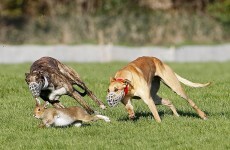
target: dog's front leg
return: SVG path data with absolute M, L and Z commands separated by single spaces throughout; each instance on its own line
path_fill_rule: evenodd
M 55 100 L 56 97 L 57 99 L 57 97 L 62 95 L 67 94 L 67 92 L 66 88 L 62 87 L 63 88 L 57 89 L 55 90 L 50 93 L 49 98 L 51 100 Z
M 129 119 L 134 119 L 135 117 L 135 113 L 133 107 L 131 103 L 131 99 L 129 96 L 128 98 L 124 98 L 121 102 L 125 105 L 125 108 L 129 115 Z
M 65 106 L 58 100 L 56 100 L 52 103 L 51 104 L 56 108 L 65 108 Z
M 52 105 L 53 105 L 57 108 L 65 108 L 59 101 L 60 96 L 63 95 L 67 94 L 67 90 L 63 87 L 62 88 L 52 91 L 49 96 L 49 100 L 51 101 Z
M 159 115 L 155 104 L 152 98 L 149 94 L 145 94 L 142 96 L 141 97 L 143 100 L 148 106 L 152 113 L 154 117 L 157 122 L 161 122 L 161 119 Z
M 52 105 L 53 105 L 57 108 L 65 108 L 65 107 L 59 100 L 61 96 L 59 95 L 55 97 L 54 102 Z

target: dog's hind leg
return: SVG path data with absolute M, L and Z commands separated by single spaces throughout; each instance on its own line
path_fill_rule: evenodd
M 155 104 L 158 105 L 164 105 L 170 108 L 175 116 L 179 116 L 179 115 L 176 110 L 176 109 L 172 103 L 168 100 L 162 98 L 157 95 L 157 93 L 160 87 L 160 77 L 154 77 L 153 81 L 152 82 L 151 91 L 151 95 L 153 99 Z
M 93 92 L 88 89 L 89 88 L 85 86 L 85 89 L 87 93 L 87 95 L 99 105 L 101 109 L 105 109 L 106 107 L 101 100 L 98 99 L 93 93 Z
M 74 81 L 74 83 L 72 83 L 77 85 L 86 91 L 87 95 L 93 100 L 101 107 L 99 108 L 105 109 L 106 107 L 102 102 L 102 101 L 97 98 L 89 89 L 80 78 L 79 74 L 76 72 L 71 68 L 65 65 L 60 63 L 58 67 L 59 67 L 60 70 L 65 76 L 73 81 Z
M 169 107 L 172 111 L 175 116 L 179 117 L 179 114 L 178 114 L 176 109 L 174 105 L 173 106 L 172 102 L 166 99 L 164 99 L 158 96 L 158 95 L 154 95 L 156 96 L 152 99 L 154 99 L 154 103 L 157 105 L 163 105 Z
M 79 102 L 82 107 L 84 107 L 84 108 L 89 114 L 93 114 L 94 112 L 87 104 L 80 95 L 80 94 L 75 91 L 74 91 L 69 95 Z
M 188 97 L 184 91 L 180 83 L 172 69 L 166 65 L 164 65 L 164 70 L 161 71 L 163 72 L 158 72 L 158 74 L 162 79 L 165 84 L 169 87 L 176 93 L 184 99 L 187 100 L 187 101 L 198 114 L 201 118 L 205 120 L 206 118 L 207 120 L 206 114 L 198 108 L 198 106 L 190 99 Z
M 80 85 L 81 88 L 85 90 L 86 94 L 94 101 L 98 104 L 98 107 L 99 105 L 101 109 L 105 109 L 106 107 L 101 100 L 99 100 L 87 86 L 82 82 L 82 85 Z

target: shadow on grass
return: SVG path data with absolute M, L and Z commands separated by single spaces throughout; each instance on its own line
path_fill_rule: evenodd
M 136 117 L 133 119 L 129 119 L 129 117 L 128 116 L 121 118 L 118 119 L 118 121 L 130 121 L 130 120 L 135 122 L 136 121 L 143 117 L 146 118 L 153 118 L 153 116 L 151 112 L 136 112 L 135 115 Z M 160 111 L 161 112 L 158 112 L 161 118 L 163 118 L 164 114 L 164 113 Z
M 136 121 L 143 117 L 146 118 L 153 118 L 153 116 L 151 112 L 136 112 L 136 117 L 133 119 L 132 120 L 133 121 L 135 122 Z M 190 112 L 178 111 L 178 113 L 180 116 L 181 117 L 188 117 L 197 118 L 201 119 L 200 118 L 195 112 Z M 160 117 L 162 118 L 160 119 L 164 119 L 164 117 L 167 113 L 164 112 L 164 111 L 160 111 L 158 112 Z M 132 119 L 127 118 L 129 117 L 128 116 L 125 117 L 117 119 L 119 120 L 117 121 L 128 121 Z M 204 112 L 207 114 L 208 117 L 210 115 L 206 112 Z M 173 115 L 172 113 L 171 115 Z
M 55 126 L 47 127 L 43 126 L 43 127 L 38 126 L 38 128 L 43 129 L 47 129 L 52 128 L 59 129 L 72 128 L 82 128 L 87 127 L 92 125 L 88 123 L 82 123 L 81 126 L 78 127 L 73 124 L 68 125 L 64 126 Z

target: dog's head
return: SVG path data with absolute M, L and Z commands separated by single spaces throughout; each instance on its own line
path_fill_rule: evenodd
M 108 90 L 107 99 L 107 103 L 108 101 L 109 106 L 113 107 L 117 105 L 125 96 L 126 95 L 127 95 L 129 91 L 129 87 L 133 87 L 132 86 L 130 81 L 126 79 L 114 78 L 110 78 L 110 84 Z
M 44 86 L 48 86 L 46 85 L 47 83 L 47 79 L 43 72 L 39 71 L 34 71 L 30 73 L 25 73 L 26 78 L 25 79 L 26 82 L 29 86 L 30 91 L 31 89 L 32 94 L 34 97 L 38 97 L 40 94 L 41 90 Z
M 26 79 L 25 77 L 25 81 L 26 81 L 28 85 L 32 82 L 34 82 L 38 83 L 42 82 L 42 77 L 43 79 L 42 72 L 40 71 L 34 71 L 30 73 L 25 73 Z

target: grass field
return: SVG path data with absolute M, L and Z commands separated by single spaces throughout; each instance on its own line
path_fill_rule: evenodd
M 35 103 L 29 91 L 24 79 L 24 73 L 28 72 L 30 64 L 0 64 L 0 116 L 1 120 L 0 129 L 0 149 L 4 150 L 11 149 L 81 149 L 87 150 L 88 149 L 139 149 L 187 149 L 191 150 L 204 149 L 216 149 L 220 150 L 225 149 L 230 149 L 230 95 L 229 91 L 230 71 L 230 62 L 219 63 L 213 62 L 209 63 L 168 63 L 178 74 L 194 82 L 205 82 L 212 81 L 212 86 L 205 88 L 197 89 L 184 86 L 187 93 L 201 109 L 207 113 L 209 118 L 207 121 L 201 120 L 190 106 L 182 99 L 174 93 L 169 90 L 166 86 L 162 86 L 159 93 L 163 97 L 170 99 L 176 107 L 181 117 L 177 118 L 173 116 L 171 111 L 167 108 L 163 106 L 157 106 L 160 115 L 162 119 L 162 123 L 156 123 L 147 107 L 142 100 L 134 100 L 133 103 L 138 120 L 134 121 L 128 120 L 126 112 L 121 103 L 116 108 L 109 108 L 105 110 L 100 110 L 87 96 L 85 99 L 94 109 L 110 117 L 112 123 L 108 123 L 101 121 L 93 122 L 82 127 L 50 128 L 41 129 L 37 127 L 40 121 L 31 116 Z M 77 71 L 88 86 L 103 102 L 107 104 L 105 99 L 109 81 L 109 77 L 113 75 L 113 73 L 127 63 L 121 62 L 115 62 L 111 63 L 89 63 L 85 64 L 73 63 L 66 63 Z M 76 101 L 64 95 L 61 102 L 67 106 L 79 105 Z

